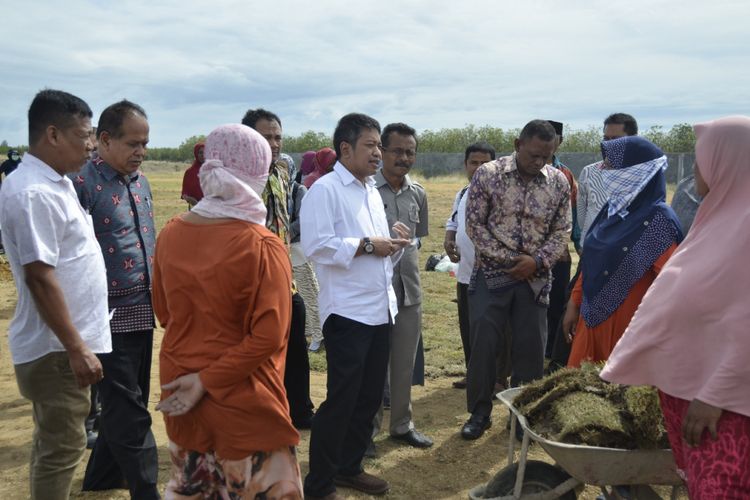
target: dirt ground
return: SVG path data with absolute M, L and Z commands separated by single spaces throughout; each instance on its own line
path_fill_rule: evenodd
M 466 499 L 470 488 L 487 481 L 499 470 L 505 466 L 508 438 L 506 427 L 507 413 L 502 407 L 496 407 L 494 425 L 482 438 L 473 442 L 463 441 L 458 432 L 465 418 L 465 392 L 451 387 L 452 378 L 428 379 L 425 387 L 415 387 L 413 394 L 414 415 L 417 427 L 434 439 L 435 444 L 430 450 L 421 450 L 399 445 L 381 433 L 376 440 L 379 457 L 365 462 L 366 469 L 387 479 L 392 486 L 387 498 L 400 499 Z M 7 342 L 7 330 L 16 302 L 15 289 L 5 261 L 0 257 L 0 370 L 0 499 L 11 500 L 28 498 L 28 464 L 33 426 L 30 403 L 19 395 Z M 162 417 L 152 408 L 159 397 L 159 388 L 153 383 L 150 398 L 154 432 L 159 448 L 159 481 L 162 492 L 169 472 L 169 461 L 166 445 L 167 439 Z M 75 474 L 72 499 L 128 499 L 126 490 L 91 493 L 80 492 L 82 478 L 88 456 L 88 450 Z M 312 397 L 316 406 L 325 398 L 325 373 L 313 373 L 311 380 Z M 298 452 L 302 474 L 307 473 L 309 431 L 302 431 Z M 539 448 L 532 448 L 531 458 L 550 460 Z M 580 497 L 593 500 L 598 492 L 590 486 Z M 341 489 L 346 498 L 369 498 L 350 490 Z M 157 329 L 153 351 L 157 352 L 163 331 Z M 152 380 L 158 380 L 158 365 L 155 361 L 152 370 Z

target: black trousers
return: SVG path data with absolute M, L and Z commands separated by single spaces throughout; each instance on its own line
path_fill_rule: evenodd
M 325 496 L 336 490 L 333 481 L 335 475 L 353 476 L 362 472 L 362 460 L 373 432 L 373 419 L 381 403 L 389 357 L 389 346 L 390 324 L 371 326 L 332 313 L 326 320 L 323 326 L 328 371 L 326 400 L 321 404 L 313 420 L 310 444 L 309 472 L 305 479 L 304 490 L 306 495 Z
M 470 328 L 469 302 L 468 293 L 468 289 L 469 285 L 457 282 L 457 302 L 459 329 L 464 355 L 466 368 L 468 369 L 469 362 L 471 351 Z
M 97 384 L 92 384 L 90 387 L 90 396 L 91 402 L 89 415 L 86 417 L 85 426 L 87 432 L 94 431 L 98 431 L 99 427 L 99 422 L 101 411 L 101 405 L 100 403 Z
M 464 352 L 465 364 L 466 369 L 468 369 L 471 352 L 471 338 L 468 284 L 457 282 L 457 293 L 458 315 L 460 335 Z M 507 385 L 507 380 L 511 375 L 510 341 L 511 339 L 510 324 L 506 323 L 505 333 L 498 343 L 497 349 L 496 368 L 496 382 L 504 386 Z
M 476 289 L 469 297 L 471 321 L 471 354 L 467 375 L 467 409 L 470 413 L 482 416 L 490 416 L 492 408 L 497 371 L 498 346 L 507 341 L 507 325 L 510 321 L 511 340 L 510 338 L 512 371 L 511 386 L 517 386 L 541 377 L 544 369 L 544 352 L 547 333 L 546 322 L 546 307 L 537 304 L 531 287 L 525 283 L 497 292 L 488 290 L 482 271 L 477 273 Z
M 310 398 L 310 366 L 305 333 L 306 311 L 304 301 L 301 295 L 297 293 L 292 296 L 292 313 L 290 331 L 286 356 L 286 366 L 284 378 L 284 383 L 290 408 L 290 416 L 294 425 L 307 427 L 313 414 L 313 404 Z
M 112 334 L 112 353 L 98 355 L 104 370 L 104 378 L 98 385 L 102 408 L 99 427 L 99 435 L 87 465 L 83 482 L 83 491 L 92 491 L 122 488 L 126 481 L 132 499 L 160 499 L 157 487 L 158 461 L 157 448 L 151 429 L 151 418 L 148 408 L 152 354 L 153 330 L 146 331 Z
M 547 358 L 551 358 L 557 331 L 565 311 L 567 300 L 567 291 L 570 280 L 571 261 L 559 261 L 552 267 L 552 275 L 553 279 L 552 286 L 549 297 L 549 306 L 547 312 L 547 318 L 548 334 L 545 354 Z

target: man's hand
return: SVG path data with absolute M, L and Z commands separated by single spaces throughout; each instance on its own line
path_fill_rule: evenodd
M 97 356 L 83 343 L 80 348 L 67 351 L 70 365 L 79 388 L 84 388 L 102 380 L 103 376 L 103 368 Z
M 393 255 L 402 248 L 410 244 L 410 240 L 406 239 L 399 239 L 380 237 L 374 237 L 369 240 L 372 242 L 374 249 L 373 254 L 380 257 L 387 257 Z
M 562 329 L 567 343 L 572 343 L 575 332 L 575 328 L 578 321 L 580 312 L 578 307 L 571 299 L 568 303 L 563 319 Z
M 456 243 L 455 239 L 456 235 L 456 231 L 446 231 L 445 237 L 443 245 L 447 255 L 451 261 L 455 263 L 460 261 L 460 257 Z
M 405 224 L 397 220 L 392 227 L 393 232 L 397 235 L 395 239 L 405 239 L 410 241 L 412 236 L 410 228 Z
M 513 258 L 514 266 L 507 271 L 512 277 L 518 280 L 526 280 L 532 277 L 537 270 L 537 265 L 535 259 L 531 256 L 523 254 Z
M 683 420 L 682 431 L 682 435 L 688 445 L 692 447 L 699 446 L 701 442 L 701 438 L 705 429 L 707 428 L 713 440 L 717 440 L 717 424 L 723 410 L 719 408 L 712 406 L 697 399 L 693 399 Z
M 163 390 L 173 390 L 174 392 L 168 397 L 157 404 L 156 410 L 161 411 L 172 417 L 182 415 L 191 410 L 201 399 L 206 391 L 202 384 L 198 373 L 192 373 L 180 377 L 169 383 L 161 386 Z

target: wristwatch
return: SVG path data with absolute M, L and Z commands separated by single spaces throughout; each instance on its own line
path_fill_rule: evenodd
M 364 237 L 363 240 L 364 241 L 363 250 L 365 254 L 372 254 L 374 251 L 374 245 L 369 238 L 370 237 Z

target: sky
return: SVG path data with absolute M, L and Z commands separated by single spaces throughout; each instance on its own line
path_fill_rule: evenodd
M 0 35 L 0 139 L 12 145 L 27 144 L 27 109 L 35 93 L 44 88 L 63 89 L 86 100 L 94 112 L 94 125 L 104 107 L 125 97 L 143 106 L 149 115 L 151 146 L 175 147 L 192 135 L 205 135 L 222 123 L 239 122 L 247 109 L 261 107 L 279 114 L 286 136 L 313 130 L 331 134 L 340 116 L 353 111 L 371 114 L 383 125 L 400 120 L 421 131 L 475 124 L 517 129 L 533 118 L 556 119 L 573 128 L 599 127 L 608 113 L 625 112 L 635 115 L 641 128 L 703 121 L 731 114 L 750 114 L 750 1 L 628 0 L 621 2 L 571 0 L 397 1 L 282 0 L 142 1 L 69 0 L 65 2 L 14 0 L 4 2 Z

